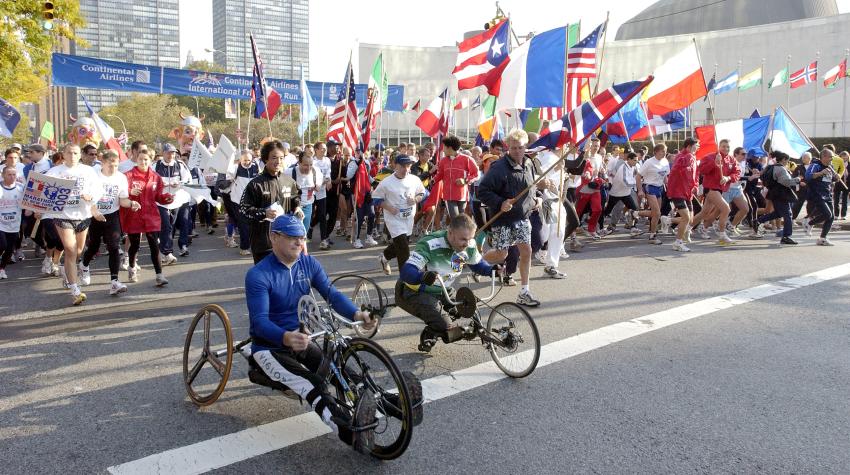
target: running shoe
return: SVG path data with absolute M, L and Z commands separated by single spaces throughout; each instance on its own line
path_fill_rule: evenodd
M 177 257 L 174 256 L 173 253 L 169 253 L 162 256 L 162 265 L 166 266 L 174 264 L 177 262 Z
M 807 217 L 803 220 L 803 225 L 806 236 L 812 237 L 812 230 L 814 226 L 811 224 L 811 220 Z
M 60 267 L 57 265 L 52 263 L 52 260 L 51 263 L 51 270 L 49 275 L 57 277 L 60 276 Z
M 662 242 L 655 234 L 651 234 L 648 241 L 649 244 L 658 245 L 662 244 Z
M 87 298 L 86 294 L 81 291 L 79 287 L 75 284 L 71 285 L 72 303 L 75 306 L 81 305 Z
M 672 244 L 674 245 L 672 246 L 673 250 L 681 252 L 690 252 L 690 249 L 685 245 L 683 241 L 678 240 Z
M 363 242 L 359 239 L 358 239 L 353 243 L 353 247 L 356 249 L 363 249 L 364 247 Z
M 584 246 L 584 245 L 577 237 L 573 237 L 572 239 L 571 237 L 570 247 L 571 251 L 577 252 L 581 250 Z
M 109 294 L 112 295 L 117 295 L 123 293 L 127 291 L 127 286 L 117 280 L 112 280 L 110 285 L 110 289 Z
M 189 251 L 187 246 L 181 246 L 180 249 L 179 255 L 182 257 L 188 256 L 189 255 Z
M 158 287 L 162 287 L 168 284 L 169 283 L 167 279 L 165 278 L 163 274 L 158 274 L 156 275 L 155 286 Z
M 545 263 L 547 252 L 542 249 L 535 253 L 533 265 L 545 265 Z
M 380 267 L 385 275 L 391 275 L 392 271 L 389 261 L 384 258 L 383 253 L 379 258 Z
M 630 232 L 630 237 L 634 238 L 642 235 L 646 232 L 636 227 L 633 227 Z
M 603 237 L 614 233 L 615 232 L 615 228 L 611 227 L 607 227 L 600 230 L 598 234 Z
M 515 280 L 512 276 L 504 276 L 502 279 L 502 284 L 503 286 L 512 287 L 517 285 L 516 281 Z
M 24 253 L 23 249 L 20 249 L 20 248 L 15 251 L 15 256 L 17 260 L 17 262 L 23 262 L 25 259 Z
M 567 278 L 567 274 L 560 271 L 554 267 L 548 266 L 544 268 L 543 272 L 551 278 L 554 279 L 563 279 Z
M 367 235 L 364 241 L 364 244 L 368 246 L 375 246 L 378 244 L 376 240 L 371 235 Z
M 717 243 L 721 245 L 733 245 L 737 243 L 729 237 L 726 232 L 722 232 L 719 236 Z
M 6 273 L 5 269 L 0 269 L 0 280 L 7 279 L 8 279 L 8 277 Z
M 136 267 L 132 267 L 128 268 L 128 281 L 132 283 L 138 282 L 138 278 L 139 268 L 137 265 Z
M 566 259 L 567 259 L 571 256 L 562 248 L 560 251 L 559 255 L 559 259 L 563 260 Z
M 320 250 L 327 250 L 331 247 L 330 246 L 327 240 L 322 240 L 319 246 Z
M 789 237 L 785 236 L 780 240 L 780 244 L 783 245 L 797 245 L 798 243 Z
M 248 256 L 252 255 L 251 251 L 248 249 L 242 249 L 239 251 L 239 255 L 242 256 Z
M 121 260 L 120 266 L 121 270 L 128 270 L 129 266 L 129 259 L 128 255 L 124 254 Z
M 86 286 L 90 285 L 91 281 L 90 267 L 80 265 L 78 268 L 78 277 L 81 285 Z
M 517 297 L 516 302 L 517 304 L 529 307 L 536 307 L 540 306 L 540 301 L 536 300 L 530 292 L 520 292 Z
M 698 225 L 697 231 L 701 238 L 705 240 L 707 240 L 711 238 L 709 231 L 705 228 L 703 224 L 702 223 Z
M 46 275 L 50 275 L 52 271 L 52 262 L 50 258 L 45 256 L 42 263 L 41 270 L 41 274 Z
M 816 242 L 816 245 L 821 246 L 834 246 L 834 245 L 829 239 L 825 238 L 818 238 Z
M 206 228 L 206 232 L 209 236 L 210 235 L 214 234 L 215 231 L 214 230 L 211 226 L 209 226 Z
M 601 235 L 595 232 L 589 234 L 592 240 L 597 241 L 601 239 L 602 237 Z

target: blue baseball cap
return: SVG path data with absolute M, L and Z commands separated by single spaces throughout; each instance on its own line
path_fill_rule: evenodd
M 283 234 L 293 237 L 306 237 L 306 231 L 302 221 L 293 215 L 286 214 L 279 216 L 272 222 L 270 230 L 271 232 Z
M 176 152 L 177 150 L 175 146 L 169 143 L 165 143 L 162 149 L 163 153 Z
M 400 164 L 411 164 L 415 163 L 415 160 L 411 157 L 407 155 L 402 154 L 395 157 L 395 163 Z

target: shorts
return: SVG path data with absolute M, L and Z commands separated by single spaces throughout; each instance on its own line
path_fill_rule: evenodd
M 731 203 L 735 199 L 739 197 L 743 196 L 743 190 L 740 188 L 731 188 L 727 191 L 722 194 L 723 198 L 727 203 Z
M 91 218 L 89 218 L 82 220 L 58 219 L 54 218 L 53 221 L 55 226 L 59 229 L 70 229 L 77 233 L 85 231 L 89 228 L 91 222 Z
M 658 198 L 662 198 L 663 188 L 662 186 L 649 185 L 644 185 L 644 190 L 646 194 L 655 196 Z
M 693 211 L 693 206 L 691 200 L 687 200 L 683 198 L 671 198 L 671 202 L 677 210 L 687 209 Z
M 493 249 L 500 250 L 505 250 L 517 244 L 523 243 L 530 244 L 531 240 L 531 225 L 528 218 L 508 225 L 500 226 L 493 226 L 491 229 L 491 245 Z

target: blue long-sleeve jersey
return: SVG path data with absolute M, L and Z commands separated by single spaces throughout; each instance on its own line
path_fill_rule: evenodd
M 283 336 L 285 332 L 298 330 L 299 326 L 297 311 L 297 305 L 300 298 L 310 293 L 310 287 L 315 288 L 337 313 L 351 320 L 357 310 L 351 300 L 333 287 L 327 275 L 317 260 L 311 256 L 301 255 L 291 268 L 281 263 L 272 252 L 248 271 L 245 280 L 246 297 L 250 321 L 250 336 L 255 339 L 252 343 L 252 352 L 283 349 Z

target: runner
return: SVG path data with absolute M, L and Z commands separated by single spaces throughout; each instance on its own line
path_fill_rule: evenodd
M 673 245 L 674 250 L 682 252 L 691 252 L 684 242 L 689 232 L 693 208 L 693 195 L 698 183 L 697 174 L 697 165 L 695 154 L 699 148 L 699 141 L 688 137 L 683 143 L 683 147 L 673 162 L 668 180 L 668 196 L 676 210 L 678 217 L 671 219 L 671 223 L 677 223 L 677 238 Z
M 699 221 L 698 231 L 703 238 L 707 238 L 708 229 L 718 220 L 717 232 L 718 236 L 718 244 L 725 245 L 736 244 L 728 235 L 726 229 L 730 211 L 729 204 L 724 200 L 723 195 L 729 188 L 732 183 L 736 183 L 740 177 L 740 170 L 735 159 L 729 155 L 730 147 L 728 139 L 724 139 L 719 142 L 719 151 L 714 157 L 706 156 L 699 163 L 698 172 L 703 178 L 702 182 L 705 198 L 701 212 L 694 218 L 695 222 Z
M 251 255 L 250 244 L 250 220 L 240 213 L 239 206 L 244 192 L 251 180 L 260 174 L 260 167 L 254 160 L 250 151 L 246 149 L 241 152 L 237 163 L 231 166 L 227 176 L 233 181 L 229 192 L 224 202 L 228 215 L 234 220 L 239 232 L 239 242 L 237 246 L 232 233 L 228 233 L 229 237 L 225 239 L 226 247 L 239 247 L 241 256 Z
M 391 241 L 382 253 L 379 259 L 381 269 L 387 275 L 391 274 L 390 260 L 396 259 L 399 269 L 405 264 L 409 256 L 409 238 L 412 233 L 417 204 L 423 200 L 425 195 L 425 189 L 420 179 L 409 172 L 414 162 L 413 158 L 406 155 L 398 155 L 395 159 L 395 172 L 381 181 L 373 193 L 373 197 L 384 211 L 384 219 Z
M 129 261 L 128 274 L 128 282 L 137 282 L 140 269 L 137 260 L 137 256 L 141 243 L 141 235 L 144 234 L 148 243 L 152 262 L 156 275 L 156 286 L 161 287 L 168 284 L 168 280 L 164 277 L 162 270 L 159 243 L 161 224 L 158 203 L 167 204 L 173 202 L 173 197 L 166 192 L 162 179 L 151 167 L 151 159 L 148 152 L 139 151 L 136 156 L 136 166 L 125 174 L 128 184 L 128 194 L 131 201 L 137 202 L 140 206 L 136 211 L 129 208 L 120 208 L 120 221 L 122 229 L 128 236 L 129 243 L 128 256 Z
M 161 222 L 160 245 L 160 251 L 163 255 L 162 264 L 167 266 L 177 262 L 177 258 L 173 254 L 173 237 L 175 230 L 179 232 L 178 246 L 180 257 L 189 255 L 190 203 L 191 199 L 186 191 L 182 190 L 182 186 L 191 182 L 191 172 L 184 163 L 176 159 L 177 150 L 171 143 L 166 143 L 163 147 L 163 158 L 155 163 L 154 170 L 161 178 L 166 188 L 165 192 L 173 197 L 173 202 L 166 204 L 158 204 Z
M 21 202 L 24 194 L 23 185 L 16 182 L 17 170 L 13 167 L 6 167 L 2 173 L 2 183 L 0 187 L 0 254 L 0 279 L 7 279 L 6 266 L 10 263 L 16 247 L 20 247 L 21 209 Z
M 664 235 L 669 229 L 669 217 L 661 215 L 661 202 L 666 179 L 670 172 L 670 164 L 666 157 L 667 153 L 667 146 L 663 143 L 657 143 L 653 149 L 654 155 L 643 162 L 639 169 L 636 179 L 639 201 L 645 198 L 650 207 L 649 222 L 649 244 L 658 245 L 663 244 L 657 235 L 659 225 L 661 221 L 661 230 Z
M 833 182 L 837 180 L 838 176 L 832 165 L 833 152 L 825 147 L 820 153 L 820 160 L 813 160 L 806 173 L 808 200 L 818 215 L 813 219 L 807 218 L 806 224 L 808 229 L 817 224 L 822 224 L 821 232 L 816 244 L 822 246 L 833 246 L 833 244 L 827 237 L 834 220 L 833 197 Z
M 473 159 L 466 155 L 457 153 L 461 148 L 460 140 L 453 136 L 448 136 L 442 139 L 444 157 L 439 160 L 436 173 L 433 177 L 434 183 L 443 181 L 443 197 L 450 219 L 464 212 L 469 198 L 469 184 L 475 181 L 479 175 L 478 168 Z
M 89 242 L 82 259 L 81 272 L 81 285 L 89 285 L 91 280 L 90 263 L 98 251 L 102 241 L 106 244 L 108 252 L 108 265 L 110 273 L 110 295 L 116 295 L 126 291 L 128 287 L 119 281 L 119 272 L 120 258 L 119 251 L 122 232 L 121 228 L 119 208 L 129 208 L 133 211 L 138 211 L 142 207 L 138 202 L 129 200 L 128 182 L 126 176 L 116 171 L 119 161 L 118 153 L 112 150 L 107 150 L 102 157 L 100 169 L 98 176 L 103 188 L 103 193 L 96 206 L 101 216 L 95 215 L 89 230 Z
M 749 206 L 748 201 L 744 196 L 743 185 L 746 180 L 742 173 L 746 168 L 746 161 L 747 151 L 742 147 L 737 147 L 733 153 L 738 179 L 728 183 L 729 187 L 723 195 L 724 200 L 731 205 L 735 206 L 736 211 L 731 223 L 727 224 L 727 232 L 739 236 L 742 234 L 738 227 L 743 220 L 749 215 Z
M 73 305 L 81 305 L 86 299 L 86 295 L 80 290 L 77 261 L 82 252 L 92 216 L 102 217 L 96 205 L 103 191 L 96 173 L 91 167 L 80 164 L 81 152 L 79 145 L 68 143 L 63 150 L 64 163 L 47 171 L 46 176 L 75 180 L 76 183 L 65 205 L 62 210 L 45 213 L 52 220 L 64 250 L 64 267 L 59 268 L 63 281 L 63 285 L 71 291 Z

